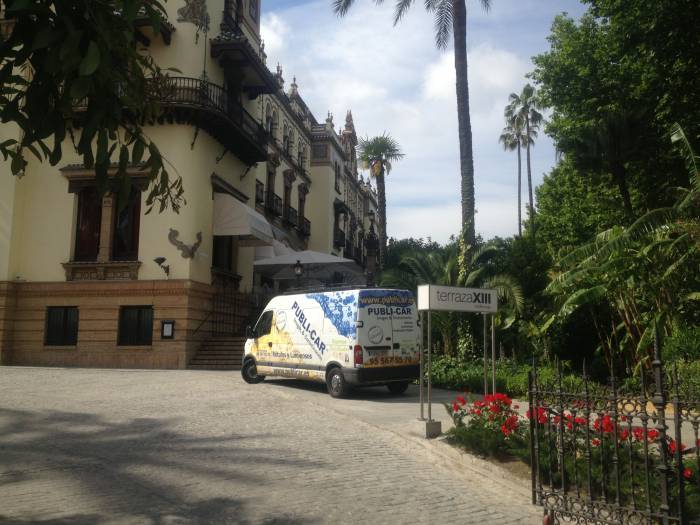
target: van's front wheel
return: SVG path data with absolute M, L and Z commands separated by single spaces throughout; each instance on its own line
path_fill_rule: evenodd
M 406 381 L 400 382 L 393 382 L 386 385 L 388 389 L 392 394 L 399 395 L 405 393 L 410 383 Z
M 349 392 L 349 387 L 340 369 L 338 368 L 332 368 L 327 374 L 326 381 L 328 392 L 333 398 L 338 398 L 346 397 Z
M 257 373 L 257 369 L 255 361 L 250 359 L 244 363 L 241 370 L 241 374 L 245 382 L 251 384 L 256 384 L 262 382 L 265 378 L 265 376 L 260 375 Z

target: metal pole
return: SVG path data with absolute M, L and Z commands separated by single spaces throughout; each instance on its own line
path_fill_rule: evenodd
M 432 394 L 431 371 L 431 351 L 432 343 L 431 320 L 431 310 L 428 310 L 427 314 L 428 316 L 428 352 L 427 369 L 428 380 L 427 378 L 428 386 L 428 422 L 432 421 L 432 413 L 431 409 L 432 405 Z
M 488 328 L 488 321 L 487 314 L 483 312 L 483 369 L 484 391 L 484 395 L 488 395 Z
M 420 409 L 420 420 L 425 420 L 424 413 L 424 366 L 425 338 L 424 333 L 421 338 L 419 374 L 419 387 Z M 421 329 L 425 326 L 424 322 L 425 320 L 425 316 L 424 312 L 421 312 Z
M 496 342 L 495 329 L 494 314 L 491 314 L 491 328 L 492 350 L 492 364 L 492 393 L 496 393 Z

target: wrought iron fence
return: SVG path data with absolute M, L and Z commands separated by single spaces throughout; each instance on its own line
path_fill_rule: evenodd
M 212 283 L 216 290 L 212 300 L 212 308 L 210 316 L 211 335 L 215 337 L 228 337 L 244 334 L 246 325 L 250 323 L 250 318 L 253 309 L 250 296 L 238 291 L 240 276 L 219 270 L 212 270 Z
M 643 380 L 637 392 L 620 391 L 614 377 L 605 388 L 590 381 L 585 373 L 581 388 L 564 387 L 561 370 L 555 379 L 547 384 L 538 375 L 536 366 L 530 376 L 529 402 L 532 502 L 543 506 L 546 520 L 551 524 L 564 522 L 606 524 L 700 524 L 700 457 L 698 430 L 700 426 L 700 400 L 681 395 L 677 370 L 665 373 L 656 338 L 651 381 Z

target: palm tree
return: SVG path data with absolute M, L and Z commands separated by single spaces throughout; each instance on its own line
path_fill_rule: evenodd
M 535 225 L 533 191 L 531 168 L 531 156 L 530 149 L 534 144 L 534 140 L 537 136 L 537 131 L 543 119 L 542 115 L 538 110 L 541 106 L 538 100 L 535 88 L 528 83 L 523 89 L 520 95 L 512 92 L 509 97 L 510 101 L 505 111 L 506 119 L 510 120 L 518 117 L 522 119 L 525 125 L 526 149 L 529 203 L 529 211 L 531 232 L 534 236 L 535 230 Z
M 498 253 L 498 248 L 492 244 L 487 244 L 474 248 L 462 241 L 456 241 L 444 247 L 427 252 L 421 251 L 401 259 L 399 266 L 382 274 L 382 286 L 393 286 L 415 290 L 419 284 L 435 284 L 465 287 L 482 287 L 496 289 L 499 299 L 499 315 L 503 316 L 499 323 L 503 329 L 509 327 L 524 308 L 524 298 L 522 288 L 515 278 L 508 274 L 494 274 L 491 261 Z M 435 331 L 440 334 L 444 352 L 448 355 L 455 355 L 457 347 L 458 329 L 463 316 L 454 312 L 436 312 L 432 318 Z
M 426 10 L 434 15 L 436 47 L 443 50 L 447 47 L 451 34 L 453 37 L 455 56 L 457 108 L 460 151 L 462 227 L 469 245 L 475 243 L 474 215 L 475 213 L 473 151 L 469 104 L 468 71 L 466 40 L 467 34 L 466 18 L 467 14 L 466 0 L 424 0 Z M 415 0 L 397 0 L 395 9 L 394 24 L 398 23 L 412 5 Z M 356 0 L 333 0 L 333 7 L 336 14 L 344 16 Z M 482 7 L 488 11 L 492 0 L 480 0 Z M 380 5 L 384 0 L 375 0 Z
M 521 197 L 522 193 L 521 188 L 521 170 L 521 148 L 527 138 L 524 132 L 523 120 L 518 114 L 510 118 L 506 117 L 507 124 L 499 138 L 499 142 L 503 144 L 504 150 L 509 151 L 517 150 L 518 162 L 518 215 L 518 235 L 522 237 L 522 224 L 521 209 L 522 211 Z
M 358 149 L 358 158 L 376 180 L 378 197 L 378 208 L 380 223 L 380 253 L 379 262 L 381 266 L 386 259 L 387 233 L 385 181 L 385 174 L 389 174 L 392 167 L 391 163 L 404 157 L 399 145 L 388 133 L 384 132 L 382 135 L 371 138 L 360 138 Z

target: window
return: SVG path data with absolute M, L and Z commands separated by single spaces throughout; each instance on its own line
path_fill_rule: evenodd
M 152 306 L 124 306 L 120 308 L 119 320 L 118 345 L 123 346 L 150 346 L 152 343 L 153 321 L 153 310 Z
M 254 333 L 255 337 L 259 337 L 267 335 L 271 332 L 273 312 L 271 311 L 265 311 L 261 316 L 256 324 L 254 329 Z
M 298 210 L 299 224 L 301 224 L 302 220 L 305 216 L 305 211 L 306 193 L 300 190 L 299 189 L 298 196 Z
M 214 236 L 213 249 L 213 256 L 212 258 L 213 268 L 229 272 L 233 272 L 233 237 L 229 236 Z
M 326 159 L 328 156 L 328 146 L 323 144 L 319 145 L 314 145 L 312 148 L 312 157 L 315 159 Z
M 268 103 L 266 107 L 266 130 L 269 136 L 273 137 L 273 117 L 271 107 L 272 106 Z
M 78 211 L 76 227 L 76 240 L 75 245 L 74 260 L 79 261 L 96 261 L 98 256 L 100 240 L 100 229 L 102 214 L 102 199 L 100 198 L 96 187 L 85 187 L 78 192 Z
M 341 191 L 340 184 L 341 174 L 341 170 L 340 165 L 336 160 L 335 165 L 335 189 L 339 194 Z
M 258 0 L 249 0 L 249 12 L 250 16 L 253 20 L 253 21 L 257 22 L 258 18 Z
M 77 344 L 78 326 L 78 307 L 48 307 L 46 312 L 45 343 L 48 346 L 73 346 Z
M 303 143 L 299 140 L 297 153 L 298 157 L 298 163 L 301 168 L 305 167 L 304 166 L 304 150 Z
M 138 189 L 132 187 L 126 206 L 120 211 L 116 212 L 114 224 L 113 237 L 112 260 L 117 261 L 136 261 L 138 257 L 141 193 Z
M 288 123 L 284 123 L 283 128 L 283 151 L 288 154 L 289 148 L 290 137 L 289 134 L 289 128 L 287 124 Z

